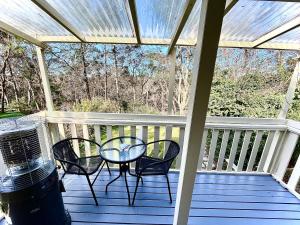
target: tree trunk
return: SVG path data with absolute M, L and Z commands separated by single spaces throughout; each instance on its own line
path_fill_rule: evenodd
M 244 54 L 243 61 L 244 59 L 243 64 L 243 75 L 246 75 L 248 71 L 248 68 L 247 68 L 249 61 L 250 54 L 248 49 L 244 49 Z
M 115 72 L 115 82 L 116 90 L 117 98 L 119 101 L 119 85 L 118 76 L 118 72 L 117 57 L 117 52 L 116 47 L 114 44 L 113 51 L 114 56 Z
M 6 69 L 9 57 L 10 50 L 9 48 L 6 52 L 6 55 L 3 61 L 3 65 L 0 72 L 1 74 L 1 88 L 2 92 L 1 99 L 1 112 L 4 113 L 5 111 L 5 103 L 6 87 L 6 78 L 7 80 L 6 73 Z
M 107 58 L 106 53 L 107 55 L 106 46 L 104 46 L 104 60 L 105 76 L 105 88 L 104 92 L 105 91 L 104 95 L 105 101 L 107 101 L 108 95 L 108 80 L 107 65 Z
M 12 77 L 12 82 L 14 91 L 15 97 L 16 102 L 19 102 L 19 91 L 16 80 L 15 81 L 15 77 L 12 71 L 11 65 L 10 61 L 8 64 L 10 76 Z
M 4 113 L 5 111 L 5 99 L 6 83 L 6 78 L 4 79 L 2 79 L 1 86 L 2 91 L 1 100 L 1 112 Z
M 86 69 L 87 67 L 87 65 L 85 57 L 85 50 L 83 45 L 82 42 L 80 46 L 82 60 L 83 66 L 83 78 L 86 88 L 86 93 L 89 100 L 91 100 L 91 98 L 90 87 L 88 78 Z

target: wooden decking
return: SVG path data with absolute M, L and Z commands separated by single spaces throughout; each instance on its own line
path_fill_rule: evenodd
M 190 213 L 189 224 L 194 225 L 279 225 L 300 225 L 300 201 L 286 190 L 270 176 L 209 174 L 199 173 L 197 176 L 196 183 L 193 195 L 192 207 Z M 94 186 L 99 203 L 98 207 L 94 205 L 94 202 L 88 187 L 85 177 L 73 176 L 66 176 L 64 181 L 67 192 L 63 194 L 66 208 L 70 211 L 74 225 L 112 224 L 116 225 L 127 224 L 172 224 L 175 203 L 170 204 L 168 200 L 167 188 L 164 177 L 148 177 L 144 178 L 144 185 L 139 188 L 136 201 L 135 206 L 128 206 L 127 195 L 123 178 L 111 185 L 107 196 L 104 190 L 106 184 L 111 178 L 105 170 L 99 177 Z M 170 178 L 174 201 L 176 198 L 176 194 L 178 178 L 178 173 L 170 173 Z M 131 192 L 133 193 L 135 182 L 135 177 L 128 177 Z M 114 172 L 113 177 L 118 173 Z

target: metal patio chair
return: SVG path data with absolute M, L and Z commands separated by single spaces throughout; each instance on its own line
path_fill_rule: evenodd
M 170 203 L 172 203 L 172 198 L 169 181 L 168 174 L 170 168 L 175 158 L 176 158 L 180 151 L 180 149 L 179 145 L 175 142 L 171 140 L 159 140 L 157 141 L 151 142 L 145 145 L 147 146 L 147 147 L 156 143 L 160 144 L 164 144 L 166 147 L 166 153 L 163 159 L 155 158 L 147 156 L 143 156 L 136 161 L 135 173 L 136 173 L 137 178 L 135 190 L 132 202 L 132 206 L 134 203 L 139 183 L 143 176 L 155 176 L 162 175 L 166 177 L 168 188 L 169 193 Z
M 86 141 L 100 148 L 100 145 L 94 141 L 82 138 L 69 138 L 60 141 L 53 145 L 52 149 L 54 154 L 54 158 L 59 161 L 64 171 L 62 178 L 67 174 L 73 174 L 82 175 L 86 176 L 89 186 L 96 204 L 97 206 L 99 201 L 97 201 L 95 193 L 93 189 L 93 186 L 103 167 L 106 163 L 110 176 L 111 173 L 107 162 L 102 159 L 99 155 L 87 157 L 78 157 L 74 150 L 73 145 L 73 140 L 84 142 Z M 101 167 L 99 171 L 93 181 L 90 180 L 89 176 L 96 173 L 101 165 Z

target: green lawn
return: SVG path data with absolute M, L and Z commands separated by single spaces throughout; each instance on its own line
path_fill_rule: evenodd
M 0 113 L 0 119 L 8 118 L 19 117 L 17 116 L 22 116 L 23 114 L 19 112 L 6 112 L 4 113 Z

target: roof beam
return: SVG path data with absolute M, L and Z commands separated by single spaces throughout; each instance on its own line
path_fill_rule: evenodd
M 300 44 L 294 43 L 271 43 L 268 42 L 256 47 L 259 49 L 263 49 L 280 50 L 300 50 Z M 241 41 L 242 42 L 236 41 L 227 41 L 221 40 L 219 43 L 219 48 L 243 48 L 252 49 L 253 47 L 253 42 Z
M 224 12 L 224 16 L 229 12 L 238 1 L 239 0 L 228 0 L 230 1 L 226 1 L 226 4 Z
M 52 18 L 56 21 L 67 30 L 71 33 L 82 42 L 85 42 L 85 39 L 83 35 L 71 24 L 66 20 L 65 20 L 63 16 L 61 16 L 59 12 L 48 3 L 47 1 L 43 0 L 30 0 L 35 4 Z
M 179 20 L 178 24 L 177 24 L 175 32 L 172 36 L 171 42 L 168 49 L 167 54 L 170 54 L 172 50 L 176 44 L 177 41 L 180 35 L 182 30 L 183 30 L 184 26 L 185 25 L 192 10 L 194 5 L 195 5 L 196 1 L 197 0 L 188 0 L 185 5 L 184 10 L 184 12 Z
M 270 32 L 262 36 L 253 42 L 252 47 L 255 48 L 277 37 L 294 29 L 300 26 L 300 17 L 298 17 L 284 24 Z
M 139 25 L 137 16 L 137 12 L 136 7 L 135 0 L 128 0 L 130 12 L 131 18 L 132 23 L 134 31 L 137 41 L 138 44 L 141 44 L 140 32 L 139 31 Z
M 167 54 L 170 54 L 176 43 L 178 39 L 191 12 L 196 1 L 197 0 L 190 0 L 186 3 L 185 7 L 184 12 L 182 16 L 179 21 L 178 26 L 177 24 L 176 30 L 172 37 L 170 46 L 169 46 Z M 229 12 L 238 1 L 239 0 L 231 0 L 226 3 L 226 4 L 224 12 L 224 16 Z
M 19 37 L 26 40 L 27 41 L 38 46 L 45 49 L 46 45 L 37 39 L 27 34 L 4 22 L 0 21 L 0 29 L 6 32 L 10 33 Z
M 88 43 L 93 43 L 114 44 L 136 44 L 136 37 L 105 37 L 87 36 L 84 40 Z M 51 43 L 77 43 L 80 41 L 76 37 L 72 36 L 37 36 L 37 38 L 40 42 Z M 296 50 L 300 50 L 300 43 L 272 43 L 268 42 L 256 47 L 261 49 Z M 252 48 L 254 42 L 240 41 L 230 41 L 222 40 L 218 43 L 220 48 Z M 169 45 L 171 39 L 162 39 L 142 38 L 142 44 L 147 45 Z M 186 40 L 178 39 L 176 45 L 185 46 L 195 46 L 196 39 L 192 39 Z

